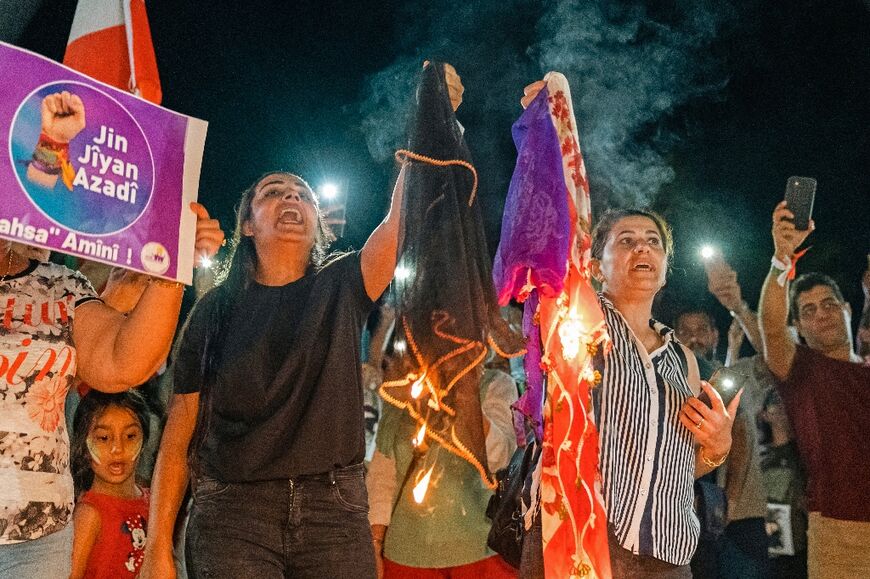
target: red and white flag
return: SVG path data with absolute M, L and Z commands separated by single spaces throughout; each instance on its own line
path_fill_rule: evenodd
M 161 103 L 162 93 L 144 0 L 79 0 L 74 18 L 64 59 L 64 64 L 98 80 L 128 91 L 157 104 Z

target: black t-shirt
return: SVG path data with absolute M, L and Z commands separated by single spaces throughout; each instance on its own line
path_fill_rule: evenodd
M 363 284 L 359 253 L 350 253 L 286 286 L 270 287 L 253 283 L 237 303 L 229 325 L 211 395 L 211 413 L 199 457 L 204 473 L 227 483 L 283 479 L 305 474 L 318 474 L 364 461 L 364 420 L 360 362 L 361 329 L 372 306 Z M 216 295 L 213 290 L 194 308 L 175 361 L 174 381 L 176 394 L 199 392 L 203 384 L 202 368 L 203 346 Z

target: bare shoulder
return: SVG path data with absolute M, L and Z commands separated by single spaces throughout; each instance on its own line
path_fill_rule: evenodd
M 93 505 L 89 503 L 80 501 L 76 505 L 74 511 L 73 519 L 76 526 L 83 525 L 91 526 L 95 525 L 99 527 L 101 519 L 99 510 Z
M 94 543 L 101 532 L 101 518 L 99 510 L 93 505 L 80 501 L 75 507 L 73 515 L 74 535 L 74 544 L 82 548 L 88 547 Z

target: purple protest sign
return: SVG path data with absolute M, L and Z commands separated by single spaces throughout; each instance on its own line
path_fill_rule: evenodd
M 8 144 L 6 152 L 0 149 L 0 237 L 191 284 L 194 259 L 195 215 L 186 207 L 196 199 L 207 123 L 168 110 L 90 78 L 46 58 L 0 42 L 0 144 Z

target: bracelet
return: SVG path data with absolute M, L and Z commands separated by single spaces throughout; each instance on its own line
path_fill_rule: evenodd
M 792 258 L 788 257 L 784 260 L 780 260 L 775 254 L 771 259 L 772 268 L 780 273 L 776 278 L 777 283 L 780 287 L 784 287 L 789 279 L 789 275 L 793 268 Z
M 44 172 L 52 171 L 52 174 L 60 174 L 61 168 L 63 162 L 68 162 L 69 154 L 69 144 L 56 141 L 44 133 L 41 133 L 32 157 L 32 161 L 36 163 L 38 169 Z
M 163 278 L 151 277 L 149 283 L 150 284 L 155 284 L 161 287 L 173 289 L 179 288 L 184 289 L 185 285 L 184 283 L 168 280 Z
M 735 310 L 729 310 L 729 314 L 734 318 L 737 318 L 745 314 L 750 309 L 748 304 L 745 300 L 740 303 L 739 309 Z
M 775 254 L 771 259 L 771 265 L 777 270 L 782 272 L 786 272 L 791 270 L 792 265 L 792 261 L 790 257 L 786 257 L 785 260 L 780 260 Z
M 700 449 L 700 457 L 704 464 L 712 468 L 716 468 L 722 465 L 729 456 L 730 450 L 723 455 L 718 461 L 711 460 L 704 455 L 704 449 L 703 445 Z
M 783 260 L 779 259 L 775 254 L 771 259 L 771 264 L 773 269 L 780 272 L 776 279 L 779 286 L 784 287 L 788 281 L 795 279 L 796 275 L 796 267 L 798 260 L 806 254 L 810 247 L 797 252 L 792 257 L 787 257 Z
M 66 188 L 72 191 L 75 172 L 69 160 L 69 143 L 55 140 L 42 131 L 30 162 L 34 169 L 46 174 L 54 176 L 60 176 Z

